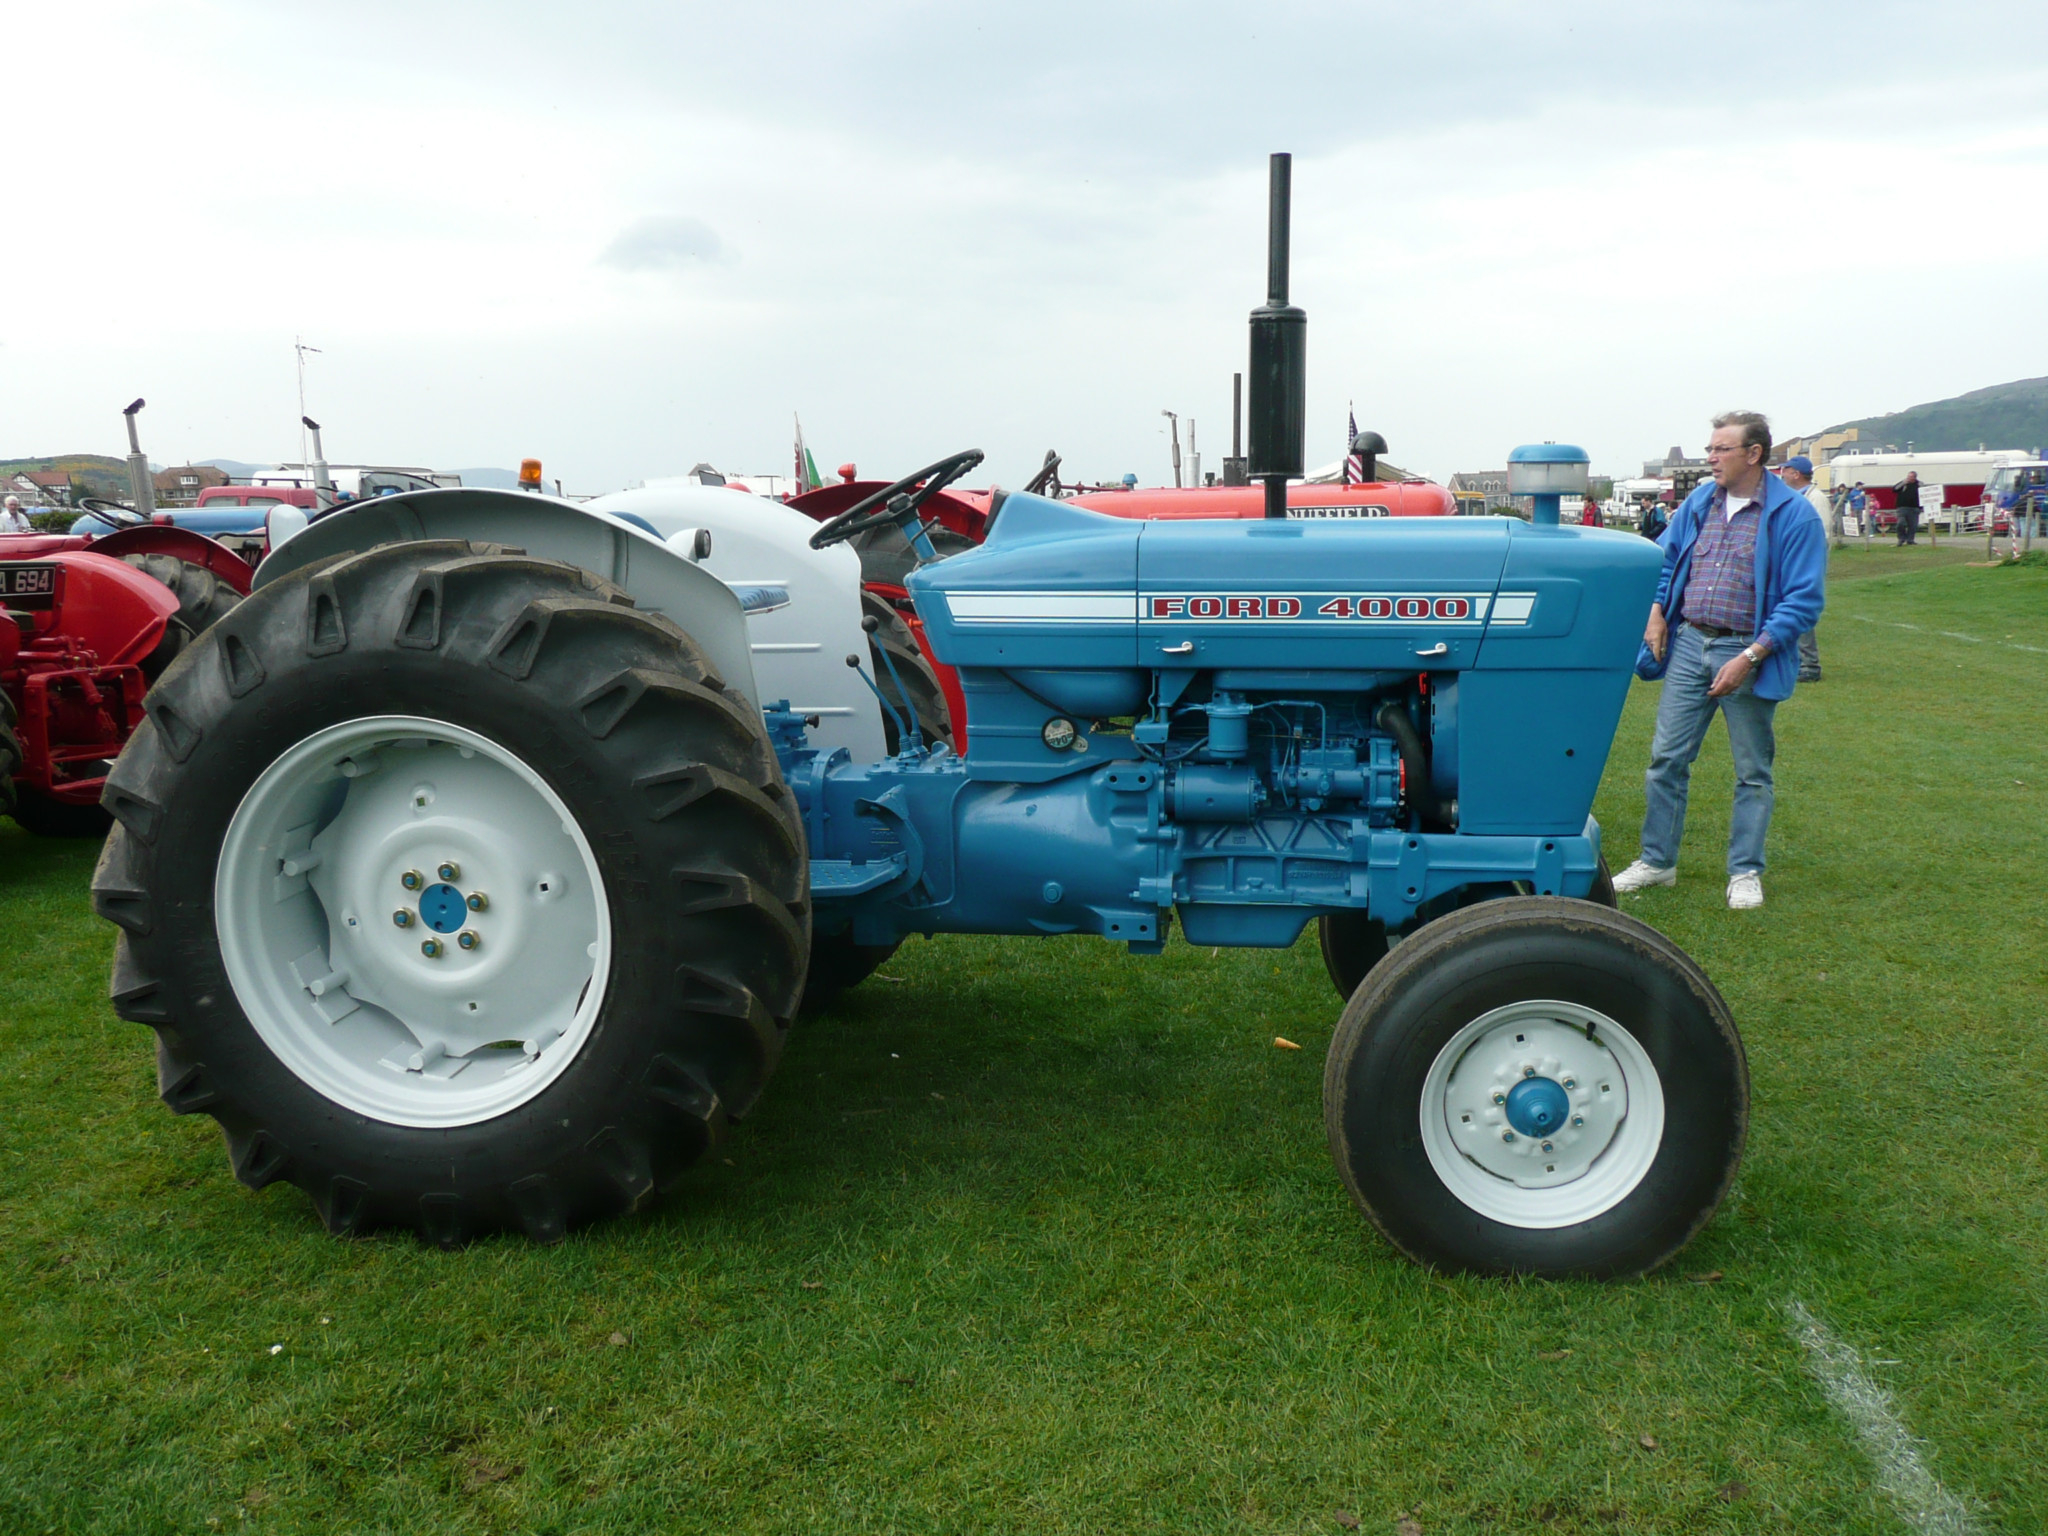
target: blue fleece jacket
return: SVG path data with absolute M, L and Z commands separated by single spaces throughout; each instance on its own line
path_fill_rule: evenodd
M 1761 491 L 1762 504 L 1754 548 L 1755 632 L 1770 636 L 1771 649 L 1758 671 L 1753 691 L 1763 699 L 1782 700 L 1794 692 L 1798 665 L 1797 636 L 1814 628 L 1823 610 L 1827 544 L 1826 531 L 1808 499 L 1766 471 Z M 1707 515 L 1715 508 L 1717 487 L 1707 479 L 1679 507 L 1661 541 L 1665 557 L 1655 599 L 1673 628 L 1683 616 L 1683 597 L 1691 570 L 1692 554 Z

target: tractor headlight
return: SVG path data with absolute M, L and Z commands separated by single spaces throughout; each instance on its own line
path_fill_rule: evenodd
M 1041 739 L 1048 749 L 1059 752 L 1071 749 L 1078 739 L 1078 731 L 1073 721 L 1063 717 L 1055 717 L 1046 721 L 1041 731 Z

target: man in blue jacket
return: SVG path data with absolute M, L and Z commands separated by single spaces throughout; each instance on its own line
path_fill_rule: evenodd
M 1734 909 L 1761 907 L 1766 834 L 1773 805 L 1774 709 L 1795 690 L 1799 636 L 1813 628 L 1821 615 L 1827 550 L 1825 534 L 1808 501 L 1763 467 L 1771 449 L 1770 424 L 1756 412 L 1730 412 L 1715 418 L 1707 454 L 1713 472 L 1676 511 L 1664 540 L 1664 564 L 1645 634 L 1638 672 L 1664 679 L 1646 784 L 1646 812 L 1639 858 L 1613 880 L 1619 893 L 1675 883 L 1692 766 L 1717 709 L 1725 715 L 1736 776 L 1728 855 L 1727 904 Z

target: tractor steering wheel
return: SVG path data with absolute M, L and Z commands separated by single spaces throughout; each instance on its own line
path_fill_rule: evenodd
M 962 451 L 934 463 L 875 492 L 823 524 L 809 539 L 810 548 L 819 549 L 850 539 L 879 526 L 909 524 L 924 502 L 980 464 L 986 455 L 979 449 Z
M 118 527 L 148 526 L 151 520 L 138 512 L 114 502 L 102 498 L 85 497 L 76 504 L 78 508 Z

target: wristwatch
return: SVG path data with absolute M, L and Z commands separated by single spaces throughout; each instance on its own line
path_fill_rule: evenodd
M 1758 668 L 1764 658 L 1753 644 L 1744 648 L 1741 654 L 1748 663 L 1752 670 Z

